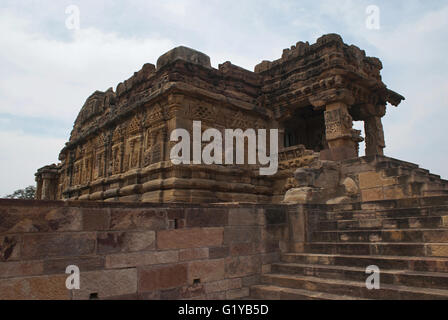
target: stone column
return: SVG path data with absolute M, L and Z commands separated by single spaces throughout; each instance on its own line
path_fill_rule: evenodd
M 326 105 L 324 114 L 325 120 L 326 136 L 326 140 L 328 144 L 331 155 L 331 160 L 341 160 L 353 158 L 356 158 L 358 155 L 356 151 L 356 144 L 353 138 L 352 122 L 353 124 L 352 118 L 349 113 L 347 104 L 343 102 L 334 102 Z
M 364 125 L 365 130 L 366 152 L 366 156 L 385 155 L 383 150 L 385 147 L 384 134 L 383 127 L 381 119 L 385 114 L 386 108 L 384 105 L 367 105 L 364 109 L 365 116 Z
M 42 180 L 40 176 L 36 175 L 36 183 L 37 187 L 36 188 L 35 199 L 37 200 L 41 200 L 42 196 Z
M 57 197 L 57 191 L 58 177 L 59 173 L 58 170 L 59 168 L 55 165 L 49 165 L 51 166 L 46 166 L 38 170 L 36 174 L 37 187 L 38 191 L 36 194 L 36 199 L 45 200 L 55 200 Z
M 285 148 L 284 140 L 285 138 L 285 129 L 281 128 L 279 129 L 278 130 L 278 134 L 279 132 L 278 138 L 278 142 L 279 150 L 281 150 Z
M 328 145 L 328 149 L 322 150 L 320 154 L 321 160 L 329 160 L 336 161 L 354 158 L 358 157 L 357 144 L 360 140 L 359 131 L 353 129 L 353 120 L 348 110 L 355 100 L 352 94 L 349 90 L 342 88 L 334 88 L 319 92 L 312 96 L 309 100 L 316 110 L 324 110 L 325 130 L 325 138 Z M 340 76 L 336 82 L 339 87 L 343 86 Z
M 49 178 L 44 174 L 42 177 L 42 187 L 41 200 L 50 200 L 51 196 L 51 182 Z

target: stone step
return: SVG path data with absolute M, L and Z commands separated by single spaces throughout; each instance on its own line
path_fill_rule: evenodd
M 337 242 L 341 243 L 350 242 L 369 242 L 373 243 L 384 242 L 392 243 L 397 242 L 424 243 L 448 243 L 448 229 L 398 229 L 386 230 L 355 230 L 333 231 L 318 231 L 312 233 L 312 241 L 321 242 Z
M 266 274 L 262 276 L 262 284 L 267 285 L 289 288 L 306 290 L 337 295 L 348 296 L 371 299 L 399 300 L 444 300 L 448 299 L 448 290 L 437 289 L 419 288 L 399 285 L 381 284 L 378 290 L 370 290 L 366 288 L 365 282 L 357 281 L 332 279 L 328 279 L 306 276 L 278 274 Z
M 286 263 L 312 264 L 327 265 L 341 266 L 364 267 L 370 265 L 377 265 L 381 270 L 390 269 L 397 269 L 413 271 L 423 271 L 443 273 L 444 272 L 448 272 L 448 258 L 424 257 L 389 256 L 352 255 L 319 254 L 301 253 L 287 253 L 282 255 L 281 260 Z
M 441 196 L 448 195 L 448 190 L 441 189 L 439 190 L 429 190 L 423 191 L 423 195 L 426 196 Z
M 376 166 L 376 169 L 379 170 L 390 168 L 398 168 L 396 167 L 405 168 L 419 170 L 429 171 L 425 169 L 421 169 L 418 164 L 413 163 L 404 161 L 397 159 L 387 157 L 381 160 L 379 160 Z
M 318 231 L 332 231 L 355 230 L 371 230 L 394 229 L 436 228 L 448 228 L 448 215 L 446 216 L 427 216 L 415 217 L 393 218 L 383 218 L 344 220 L 334 220 L 320 221 L 318 227 Z
M 397 242 L 389 243 L 383 242 L 377 243 L 355 242 L 338 243 L 330 242 L 311 242 L 305 244 L 305 252 L 310 253 L 340 254 L 349 255 L 383 255 L 406 256 L 421 256 L 444 257 L 448 257 L 448 243 L 403 243 Z
M 398 199 L 380 200 L 365 202 L 359 202 L 340 204 L 327 205 L 325 208 L 327 212 L 340 212 L 361 211 L 359 210 L 368 211 L 378 211 L 396 209 L 401 210 L 409 208 L 412 209 L 419 208 L 429 209 L 435 206 L 448 206 L 448 196 L 444 195 L 442 196 L 420 197 Z
M 367 265 L 361 267 L 345 266 L 319 265 L 287 263 L 277 263 L 272 265 L 272 273 L 279 274 L 290 274 L 332 279 L 347 280 L 365 282 L 369 275 L 366 272 Z M 380 284 L 404 285 L 414 287 L 432 288 L 448 290 L 448 273 L 422 272 L 399 270 L 382 269 L 378 266 L 380 270 Z
M 258 285 L 250 287 L 250 299 L 277 300 L 367 300 L 359 298 L 341 295 L 337 295 L 323 292 L 318 292 L 306 290 L 281 287 L 270 285 Z
M 319 219 L 324 221 L 347 220 L 386 218 L 399 218 L 418 217 L 435 216 L 448 215 L 448 205 L 442 205 L 440 206 L 423 207 L 405 208 L 397 208 L 378 210 L 353 210 L 345 211 L 347 210 L 333 212 L 329 211 L 325 212 L 319 214 Z
M 386 168 L 381 171 L 384 178 L 385 177 L 407 177 L 411 178 L 414 176 L 422 177 L 427 179 L 429 175 L 430 172 L 428 170 L 419 168 L 396 167 L 391 167 L 393 168 Z

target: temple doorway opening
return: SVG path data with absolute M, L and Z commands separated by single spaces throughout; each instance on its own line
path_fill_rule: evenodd
M 307 149 L 317 152 L 328 148 L 325 138 L 325 126 L 323 110 L 314 110 L 312 106 L 297 109 L 293 112 L 291 117 L 284 121 L 284 147 L 287 148 L 299 145 L 304 145 Z

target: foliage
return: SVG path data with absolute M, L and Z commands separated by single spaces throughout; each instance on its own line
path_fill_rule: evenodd
M 21 189 L 14 191 L 14 193 L 10 195 L 7 195 L 6 198 L 13 199 L 34 199 L 36 191 L 36 188 L 33 186 L 29 186 L 24 189 Z

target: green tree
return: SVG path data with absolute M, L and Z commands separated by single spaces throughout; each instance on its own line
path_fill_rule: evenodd
M 13 194 L 5 196 L 7 197 L 5 198 L 14 199 L 34 199 L 36 191 L 36 188 L 33 186 L 29 186 L 24 189 L 20 189 L 15 191 Z

